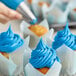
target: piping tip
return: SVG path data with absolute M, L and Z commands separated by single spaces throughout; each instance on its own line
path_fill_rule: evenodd
M 34 20 L 30 21 L 30 24 L 33 25 L 37 23 L 38 21 L 38 19 L 32 19 Z

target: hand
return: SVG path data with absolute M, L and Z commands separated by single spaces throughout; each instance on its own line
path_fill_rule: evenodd
M 13 10 L 5 6 L 5 5 L 0 2 L 0 22 L 5 24 L 6 23 L 11 20 L 18 19 L 22 19 L 22 15 L 16 11 Z

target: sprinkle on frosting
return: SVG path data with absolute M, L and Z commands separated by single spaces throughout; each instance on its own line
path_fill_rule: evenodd
M 24 42 L 23 41 L 18 34 L 14 34 L 11 29 L 11 27 L 10 25 L 7 31 L 0 34 L 0 52 L 3 52 L 10 53 L 14 51 L 18 48 L 23 45 Z
M 35 50 L 33 50 L 31 55 L 30 62 L 35 68 L 42 68 L 46 67 L 50 68 L 54 63 L 56 60 L 59 61 L 60 61 L 58 57 L 56 55 L 56 51 L 54 49 L 50 48 L 45 44 L 44 43 L 42 39 L 41 39 L 38 44 Z
M 55 40 L 52 45 L 53 48 L 56 49 L 60 47 L 60 46 L 64 44 L 74 50 L 76 50 L 76 36 L 71 33 L 68 26 L 68 23 L 67 23 L 64 29 L 58 32 L 57 35 L 56 35 L 54 40 Z

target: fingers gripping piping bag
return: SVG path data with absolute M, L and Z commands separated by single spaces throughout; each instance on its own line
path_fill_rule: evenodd
M 17 10 L 21 13 L 26 21 L 32 24 L 34 24 L 38 21 L 37 20 L 33 14 L 24 2 L 24 0 L 0 0 L 0 2 L 4 3 L 5 5 L 12 9 Z
M 68 22 L 64 29 L 56 33 L 58 34 L 56 35 L 54 41 L 52 45 L 53 48 L 56 49 L 57 54 L 60 58 L 61 59 L 62 67 L 61 76 L 76 76 L 76 59 L 75 61 L 76 57 L 76 35 L 73 35 L 69 29 L 68 26 Z
M 59 75 L 61 68 L 60 60 L 56 55 L 56 51 L 49 47 L 43 42 L 42 38 L 41 38 L 36 48 L 37 49 L 32 50 L 31 57 L 30 56 L 29 62 L 25 67 L 24 72 L 25 70 L 25 76 L 59 76 Z

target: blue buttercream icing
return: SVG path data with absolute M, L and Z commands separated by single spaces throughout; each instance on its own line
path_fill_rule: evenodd
M 22 40 L 18 34 L 14 34 L 11 29 L 11 26 L 10 26 L 7 31 L 0 34 L 0 52 L 3 52 L 10 53 L 14 51 L 18 48 L 23 45 L 24 41 Z
M 58 62 L 60 62 L 59 58 L 57 57 L 56 52 L 55 50 L 47 46 L 42 40 L 43 39 L 41 39 L 38 44 L 35 50 L 32 51 L 31 57 L 29 61 L 30 61 L 30 63 L 34 66 L 32 67 L 38 68 L 42 68 L 46 67 L 50 68 L 54 63 L 57 59 Z
M 68 23 L 67 23 L 64 29 L 60 31 L 59 31 L 55 37 L 54 41 L 52 45 L 53 48 L 56 49 L 63 45 L 64 44 L 74 50 L 76 50 L 76 36 L 71 33 L 68 26 Z

